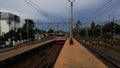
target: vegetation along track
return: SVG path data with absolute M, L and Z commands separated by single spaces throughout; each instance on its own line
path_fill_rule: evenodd
M 81 43 L 82 43 L 82 45 L 86 48 L 92 53 L 99 59 L 104 63 L 110 68 L 120 68 L 120 61 L 119 56 L 120 58 L 120 52 L 115 50 L 115 48 L 112 49 L 112 45 L 111 47 L 107 45 L 103 45 L 95 44 L 89 45 L 84 42 L 84 43 L 80 40 L 76 39 Z M 107 43 L 106 42 L 106 44 L 107 44 Z M 114 44 L 114 46 L 115 46 L 115 45 Z
M 9 68 L 53 68 L 53 67 L 60 52 L 63 46 L 64 45 L 57 45 L 53 43 L 49 43 L 49 44 L 44 45 L 34 50 L 33 50 L 30 52 L 26 54 L 21 55 L 20 57 L 11 62 L 4 64 L 4 66 L 2 67 Z

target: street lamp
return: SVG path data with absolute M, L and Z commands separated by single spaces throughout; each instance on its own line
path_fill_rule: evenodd
M 75 0 L 67 0 L 70 2 L 71 6 L 71 11 L 70 24 L 70 44 L 74 44 L 73 39 L 72 41 L 73 34 L 72 30 L 73 28 L 73 4 Z
M 73 36 L 72 27 L 73 29 L 73 2 L 76 0 L 67 0 L 70 2 L 71 6 L 71 11 L 70 24 L 70 38 L 74 37 Z

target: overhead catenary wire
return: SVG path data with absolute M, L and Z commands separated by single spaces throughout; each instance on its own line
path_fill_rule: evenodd
M 93 13 L 96 13 L 90 16 L 93 17 L 97 15 L 98 13 L 99 15 L 101 11 L 106 7 L 108 6 L 106 5 L 108 5 L 114 0 L 111 0 L 106 3 L 99 9 L 95 12 Z
M 51 21 L 55 21 L 56 19 L 53 18 L 54 14 L 53 16 L 49 14 L 44 11 L 34 2 L 30 0 L 26 0 L 28 4 L 38 11 L 39 12 L 49 20 Z M 64 20 L 65 20 L 65 18 L 57 16 L 58 17 Z
M 93 17 L 94 18 L 98 18 L 104 14 L 110 12 L 110 10 L 111 10 L 115 7 L 120 5 L 120 0 L 115 2 L 114 2 L 111 7 L 105 10 L 99 14 Z
M 56 22 L 52 23 L 48 22 L 50 23 L 45 23 L 44 21 L 44 23 L 39 21 L 36 23 L 34 23 L 38 25 L 42 24 L 40 25 L 45 26 L 44 29 L 47 25 L 47 28 L 54 28 L 55 29 L 56 26 L 58 31 L 58 25 L 61 26 L 59 25 L 64 26 L 68 26 L 68 23 L 66 22 L 60 23 L 62 22 Z M 62 27 L 61 29 L 63 30 Z M 54 25 L 55 27 L 53 27 Z
M 89 17 L 88 15 L 85 19 L 90 19 L 90 17 L 92 17 L 94 15 L 98 14 L 98 12 L 99 12 L 104 8 L 110 3 L 113 1 L 111 0 L 109 0 L 109 1 L 102 6 L 102 7 L 90 14 L 89 13 Z
M 24 1 L 36 10 L 42 14 L 44 15 L 42 16 L 44 16 L 51 21 L 53 21 L 49 16 L 48 18 L 48 14 L 45 13 L 39 6 L 39 9 L 37 5 L 34 4 L 36 3 L 33 3 L 33 2 L 29 0 L 28 2 L 28 0 L 24 0 Z M 29 1 L 30 1 L 30 2 L 29 3 Z
M 33 2 L 34 1 L 28 0 L 37 8 L 38 8 L 43 15 L 48 18 L 51 19 L 49 16 L 49 14 L 45 13 L 46 12 L 42 10 L 38 5 Z

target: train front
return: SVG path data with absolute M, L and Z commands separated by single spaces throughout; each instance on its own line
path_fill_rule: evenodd
M 58 33 L 57 35 L 56 33 L 56 37 L 55 40 L 56 44 L 60 45 L 64 45 L 65 41 L 66 41 L 66 37 L 64 33 Z

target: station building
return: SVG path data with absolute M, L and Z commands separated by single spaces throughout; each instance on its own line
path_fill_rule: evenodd
M 11 30 L 13 30 L 17 32 L 18 27 L 19 29 L 20 17 L 14 14 L 4 12 L 0 12 L 0 36 L 4 36 L 3 35 Z

